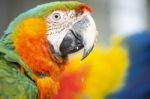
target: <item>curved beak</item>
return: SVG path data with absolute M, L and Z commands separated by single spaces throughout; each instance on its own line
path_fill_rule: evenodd
M 60 45 L 60 49 L 61 55 L 65 55 L 76 52 L 83 48 L 84 48 L 84 50 L 83 55 L 81 60 L 85 59 L 89 54 L 92 50 L 94 46 L 95 41 L 97 33 L 96 26 L 94 21 L 90 14 L 86 14 L 88 15 L 85 15 L 82 19 L 75 23 L 72 27 L 67 33 L 63 39 Z

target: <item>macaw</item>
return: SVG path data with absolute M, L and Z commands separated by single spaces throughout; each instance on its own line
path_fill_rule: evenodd
M 47 3 L 36 7 L 26 12 L 21 14 L 10 23 L 4 34 L 0 40 L 0 99 L 52 99 L 57 92 L 59 88 L 59 82 L 58 78 L 64 70 L 67 63 L 69 62 L 68 55 L 76 52 L 82 49 L 84 49 L 82 60 L 87 57 L 92 50 L 94 46 L 97 33 L 96 26 L 91 14 L 92 11 L 90 7 L 83 3 L 75 1 L 56 1 L 58 2 Z

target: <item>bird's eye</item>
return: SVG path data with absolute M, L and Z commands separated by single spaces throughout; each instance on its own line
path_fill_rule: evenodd
M 59 21 L 61 19 L 61 15 L 58 13 L 54 13 L 52 17 L 54 21 Z

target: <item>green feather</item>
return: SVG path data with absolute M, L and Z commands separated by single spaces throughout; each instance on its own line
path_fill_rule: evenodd
M 6 44 L 2 42 L 0 42 L 0 99 L 36 99 L 37 95 L 37 89 L 35 85 L 29 78 L 22 74 L 20 72 L 18 68 L 18 64 L 23 65 L 25 66 L 19 57 L 15 52 L 16 51 L 11 50 L 12 48 L 8 46 L 4 45 Z

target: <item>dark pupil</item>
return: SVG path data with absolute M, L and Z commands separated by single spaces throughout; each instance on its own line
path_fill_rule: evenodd
M 55 18 L 58 18 L 58 15 L 55 15 Z

